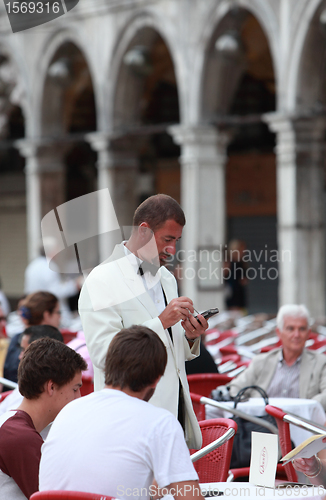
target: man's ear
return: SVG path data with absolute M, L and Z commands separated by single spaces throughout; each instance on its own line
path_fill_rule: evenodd
M 147 242 L 152 238 L 153 234 L 153 232 L 147 222 L 142 222 L 138 227 L 138 233 L 141 238 L 145 241 Z
M 53 396 L 55 387 L 53 386 L 55 385 L 53 381 L 51 380 L 50 380 L 46 382 L 44 386 L 44 392 L 45 392 L 50 396 L 52 397 Z
M 279 339 L 281 339 L 280 332 L 279 328 L 276 328 L 276 333 Z

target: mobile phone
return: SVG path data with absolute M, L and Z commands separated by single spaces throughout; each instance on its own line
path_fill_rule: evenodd
M 205 311 L 201 313 L 200 313 L 206 320 L 213 316 L 214 316 L 219 313 L 219 309 L 218 308 L 214 308 Z M 197 321 L 199 321 L 198 317 L 196 316 Z

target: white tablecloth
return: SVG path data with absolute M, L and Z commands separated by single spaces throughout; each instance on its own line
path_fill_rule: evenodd
M 312 399 L 286 398 L 269 398 L 269 404 L 280 408 L 284 411 L 293 413 L 299 416 L 310 420 L 318 424 L 325 425 L 326 421 L 326 415 L 323 408 L 320 403 Z M 258 416 L 265 414 L 265 403 L 263 398 L 250 398 L 248 401 L 238 404 L 236 408 L 248 414 Z M 290 424 L 290 432 L 292 441 L 296 446 L 313 434 L 292 424 Z M 232 418 L 232 414 L 226 411 L 207 405 L 206 406 L 206 419 L 222 417 L 227 418 Z M 233 409 L 235 403 L 231 402 L 224 403 Z
M 255 486 L 247 482 L 229 482 L 227 483 L 204 483 L 200 485 L 203 494 L 205 495 L 209 492 L 215 494 L 219 491 L 223 492 L 222 496 L 216 498 L 231 500 L 252 500 L 257 499 L 270 500 L 294 498 L 298 500 L 313 498 L 316 500 L 320 500 L 326 496 L 326 490 L 321 486 L 304 486 L 300 487 L 299 485 L 293 486 L 289 485 L 285 487 L 276 486 L 274 489 Z

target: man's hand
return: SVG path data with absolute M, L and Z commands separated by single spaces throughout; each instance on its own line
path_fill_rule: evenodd
M 159 316 L 159 318 L 162 324 L 164 329 L 166 329 L 173 326 L 177 323 L 182 320 L 183 321 L 190 317 L 194 311 L 193 304 L 192 300 L 187 297 L 179 297 L 174 299 L 168 304 L 164 310 Z
M 197 316 L 199 320 L 198 322 L 197 319 L 190 315 L 186 320 L 181 323 L 185 331 L 186 337 L 191 340 L 194 340 L 202 335 L 208 327 L 208 323 L 202 315 L 198 314 L 198 316 Z

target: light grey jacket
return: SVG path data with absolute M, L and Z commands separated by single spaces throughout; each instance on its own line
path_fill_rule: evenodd
M 300 398 L 311 399 L 317 399 L 326 411 L 326 355 L 312 350 L 303 349 L 300 369 L 299 390 Z M 231 389 L 230 392 L 232 396 L 235 396 L 239 390 L 246 386 L 253 385 L 261 386 L 266 392 L 269 386 L 275 372 L 279 359 L 281 348 L 279 348 L 265 353 L 257 355 L 252 361 L 246 370 L 233 380 L 230 385 Z M 260 395 L 254 390 L 251 395 L 254 397 Z

